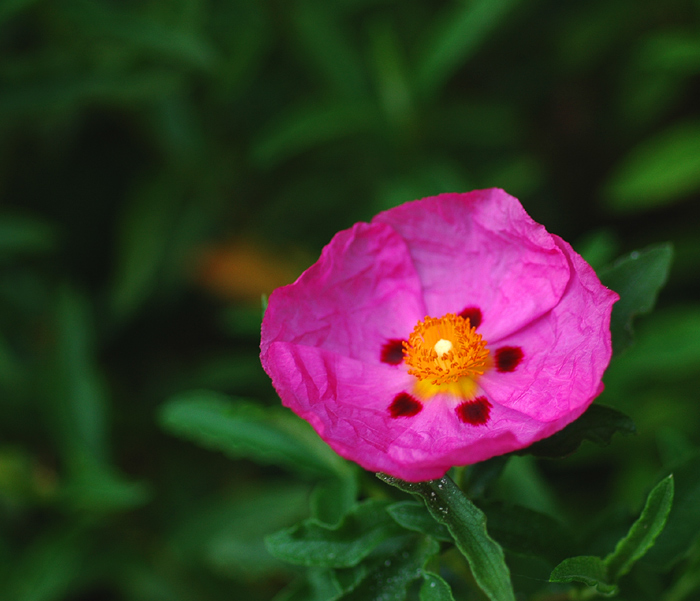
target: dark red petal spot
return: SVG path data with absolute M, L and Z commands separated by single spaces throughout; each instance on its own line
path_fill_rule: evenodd
M 481 323 L 482 319 L 482 314 L 481 310 L 477 307 L 468 307 L 459 313 L 462 318 L 470 320 L 471 327 L 478 328 Z
M 393 365 L 397 365 L 402 362 L 404 357 L 403 352 L 403 341 L 398 339 L 390 339 L 382 346 L 380 358 L 382 362 Z
M 416 415 L 422 410 L 423 406 L 420 402 L 407 393 L 399 393 L 394 399 L 389 408 L 389 412 L 393 418 L 404 417 L 411 417 Z
M 523 350 L 519 347 L 502 347 L 497 349 L 495 355 L 496 368 L 498 372 L 513 372 L 518 366 L 523 358 Z
M 490 411 L 492 406 L 486 398 L 482 396 L 470 401 L 466 401 L 457 406 L 456 412 L 460 420 L 464 423 L 476 426 L 486 424 L 489 419 Z

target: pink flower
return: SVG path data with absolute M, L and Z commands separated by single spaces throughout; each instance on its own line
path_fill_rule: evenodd
M 283 402 L 311 425 L 336 452 L 371 471 L 381 471 L 410 482 L 439 478 L 452 466 L 471 464 L 527 446 L 558 431 L 581 415 L 603 388 L 602 375 L 611 358 L 610 316 L 617 294 L 602 286 L 591 267 L 564 241 L 533 221 L 514 197 L 493 188 L 464 194 L 445 194 L 402 205 L 338 233 L 324 249 L 320 259 L 291 284 L 272 293 L 262 326 L 261 361 Z

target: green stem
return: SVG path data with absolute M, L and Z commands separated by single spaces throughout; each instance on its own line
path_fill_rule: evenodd
M 491 601 L 515 601 L 509 570 L 505 562 L 503 550 L 488 534 L 486 528 L 486 516 L 465 495 L 449 476 L 425 482 L 413 483 L 380 473 L 378 477 L 385 482 L 407 492 L 421 497 L 434 519 L 447 527 L 454 539 L 456 545 L 468 561 L 476 582 Z

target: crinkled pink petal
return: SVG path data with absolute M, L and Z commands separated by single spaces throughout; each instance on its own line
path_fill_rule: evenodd
M 501 337 L 518 329 L 551 309 L 561 298 L 569 278 L 569 264 L 546 229 L 532 220 L 515 198 L 497 188 L 461 194 L 446 194 L 407 203 L 377 215 L 372 222 L 388 223 L 405 239 L 423 287 L 423 296 L 428 313 L 434 317 L 457 312 L 468 306 L 478 306 L 484 316 L 479 330 L 487 339 Z
M 275 290 L 270 297 L 263 323 L 261 347 L 263 364 L 267 370 L 266 351 L 271 341 L 284 341 L 331 350 L 363 361 L 378 362 L 383 345 L 390 339 L 403 339 L 411 332 L 416 322 L 424 317 L 425 309 L 421 295 L 421 286 L 403 239 L 387 225 L 359 223 L 352 228 L 338 233 L 324 249 L 319 260 L 302 274 L 295 283 Z
M 523 352 L 523 359 L 513 373 L 500 373 L 494 369 L 484 374 L 479 383 L 491 401 L 519 411 L 532 418 L 533 424 L 555 422 L 558 429 L 576 419 L 602 391 L 601 379 L 612 355 L 610 319 L 613 304 L 619 298 L 617 294 L 602 286 L 592 268 L 561 238 L 552 236 L 569 259 L 574 274 L 560 302 L 549 313 L 504 339 L 489 341 L 492 352 L 503 346 L 519 347 Z

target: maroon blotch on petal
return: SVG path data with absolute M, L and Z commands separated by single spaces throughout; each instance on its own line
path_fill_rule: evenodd
M 407 393 L 398 393 L 389 407 L 389 412 L 393 418 L 404 417 L 411 417 L 416 415 L 422 410 L 423 406 L 420 402 Z
M 502 347 L 496 350 L 495 356 L 496 368 L 498 372 L 513 372 L 518 366 L 524 357 L 522 349 L 519 347 L 515 347 L 505 346 L 507 347 Z
M 404 357 L 403 352 L 403 340 L 397 339 L 390 339 L 382 347 L 380 357 L 382 362 L 393 365 L 397 365 L 401 363 Z
M 492 404 L 483 396 L 470 401 L 466 401 L 457 406 L 456 411 L 459 418 L 463 423 L 476 426 L 486 424 L 489 419 Z
M 469 318 L 471 327 L 478 328 L 481 323 L 482 319 L 482 314 L 481 310 L 477 307 L 468 307 L 464 309 L 458 315 L 465 319 Z

